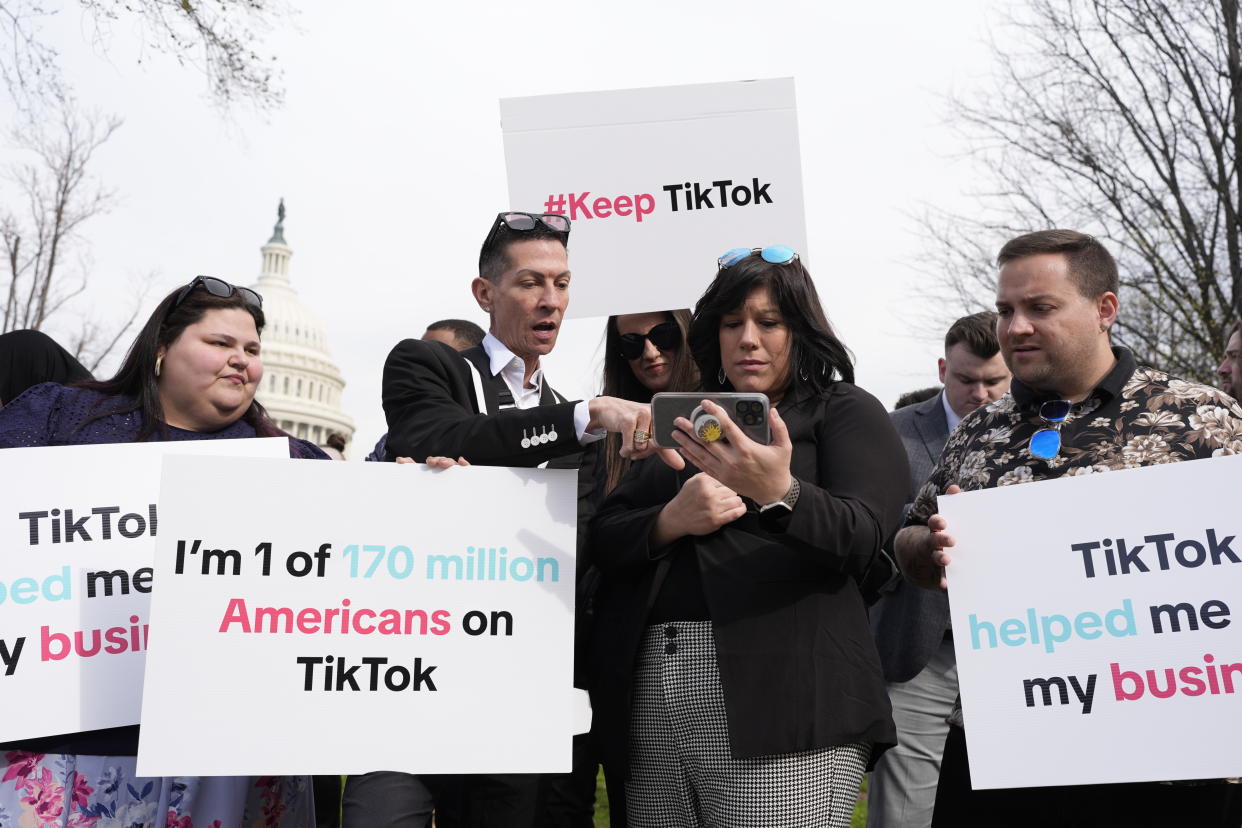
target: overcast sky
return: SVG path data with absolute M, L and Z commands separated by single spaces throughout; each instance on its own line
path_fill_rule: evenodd
M 140 47 L 140 39 L 124 19 L 114 26 L 105 52 L 73 2 L 44 27 L 82 106 L 121 116 L 126 123 L 100 152 L 93 173 L 119 196 L 113 210 L 84 226 L 93 281 L 78 309 L 104 320 L 121 313 L 137 279 L 155 275 L 143 318 L 164 293 L 201 272 L 246 285 L 255 281 L 280 196 L 285 198 L 293 286 L 326 323 L 331 351 L 347 382 L 343 406 L 358 426 L 358 446 L 369 445 L 384 429 L 379 387 L 383 360 L 392 345 L 440 317 L 459 316 L 486 323 L 468 291 L 482 237 L 497 210 L 536 206 L 508 204 L 498 100 L 504 97 L 788 76 L 796 79 L 809 246 L 826 311 L 857 358 L 857 381 L 889 407 L 901 392 L 934 383 L 939 344 L 925 323 L 952 320 L 957 308 L 925 306 L 918 299 L 921 240 L 914 217 L 926 203 L 963 208 L 973 184 L 960 140 L 945 121 L 945 94 L 980 87 L 993 69 L 984 42 L 988 21 L 984 1 L 858 3 L 635 0 L 628 3 L 298 3 L 297 14 L 264 42 L 283 68 L 287 99 L 282 109 L 263 117 L 241 108 L 225 117 L 209 103 L 201 74 Z M 602 318 L 567 321 L 546 371 L 552 384 L 571 397 L 596 391 Z M 12 185 L 4 181 L 0 199 L 12 204 Z M 66 316 L 50 332 L 76 324 Z M 16 158 L 8 146 L 0 160 Z

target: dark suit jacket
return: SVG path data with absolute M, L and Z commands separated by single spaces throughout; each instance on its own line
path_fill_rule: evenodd
M 567 402 L 544 382 L 540 406 L 532 408 L 499 410 L 501 396 L 510 393 L 502 378 L 491 374 L 486 354 L 481 345 L 459 352 L 442 343 L 408 339 L 398 344 L 391 352 L 384 366 L 382 396 L 389 432 L 388 457 L 408 456 L 421 463 L 430 455 L 461 457 L 476 465 L 527 467 L 582 452 L 574 429 L 574 402 Z M 466 360 L 470 360 L 479 368 L 485 400 L 477 400 L 474 379 Z M 545 434 L 556 437 L 545 442 L 533 439 Z M 577 468 L 576 462 L 571 465 L 556 464 L 560 468 Z
M 880 403 L 848 383 L 839 383 L 827 394 L 787 400 L 780 408 L 793 444 L 791 472 L 801 483 L 801 496 L 790 519 L 779 522 L 764 520 L 754 511 L 708 536 L 686 537 L 662 549 L 650 549 L 646 540 L 658 513 L 695 469 L 675 472 L 656 457 L 637 464 L 603 504 L 592 525 L 591 541 L 604 577 L 599 603 L 596 646 L 591 649 L 599 678 L 592 694 L 597 732 L 613 772 L 626 769 L 629 697 L 634 660 L 646 621 L 653 581 L 661 558 L 684 555 L 696 563 L 712 622 L 733 756 L 748 757 L 795 752 L 857 742 L 875 744 L 875 757 L 896 740 L 888 699 L 870 633 L 859 583 L 879 561 L 887 569 L 880 547 L 898 526 L 907 460 Z
M 893 682 L 908 682 L 923 670 L 942 641 L 949 617 L 948 599 L 944 591 L 923 589 L 899 579 L 894 586 L 872 609 L 872 627 L 886 680 Z M 926 481 L 937 463 L 947 441 L 948 429 L 942 392 L 931 399 L 893 412 L 890 416 L 906 450 L 910 468 L 910 487 L 903 518 L 918 491 Z

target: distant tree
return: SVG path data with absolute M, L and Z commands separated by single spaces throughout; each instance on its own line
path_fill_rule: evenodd
M 80 228 L 86 221 L 108 210 L 112 195 L 93 182 L 87 169 L 95 153 L 122 124 L 118 119 L 100 116 L 80 117 L 66 104 L 55 119 L 39 127 L 28 126 L 15 129 L 14 143 L 34 157 L 31 162 L 16 165 L 8 171 L 13 187 L 3 191 L 16 193 L 20 214 L 8 205 L 0 207 L 0 248 L 4 253 L 3 292 L 3 309 L 0 318 L 0 333 L 23 328 L 39 329 L 86 289 L 90 275 L 82 264 Z M 132 324 L 142 297 L 136 295 L 127 321 L 106 328 L 88 317 L 65 344 L 92 371 L 105 358 Z
M 989 303 L 995 284 L 994 254 L 1008 237 L 1037 229 L 1064 227 L 1097 234 L 1117 256 L 1122 276 L 1122 313 L 1115 330 L 1116 340 L 1134 350 L 1140 360 L 1184 376 L 1210 381 L 1221 354 L 1223 332 L 1237 315 L 1242 292 L 1242 186 L 1237 165 L 1242 139 L 1242 44 L 1238 0 L 1030 0 L 1016 8 L 992 40 L 999 71 L 993 89 L 951 102 L 951 116 L 961 127 L 990 182 L 977 195 L 978 208 L 967 217 L 934 210 L 924 220 L 932 242 L 932 265 L 940 287 L 968 311 Z
M 146 48 L 172 55 L 179 63 L 197 68 L 207 79 L 213 100 L 224 108 L 243 100 L 263 109 L 275 108 L 282 102 L 284 94 L 274 56 L 262 54 L 260 42 L 276 21 L 290 13 L 281 0 L 79 0 L 67 5 L 80 9 L 87 26 L 93 28 L 96 44 L 106 50 L 111 42 L 111 27 L 116 23 L 139 27 Z M 58 52 L 42 37 L 41 24 L 46 17 L 66 11 L 50 7 L 49 0 L 0 0 L 0 74 L 18 110 L 29 115 L 64 101 L 69 92 L 58 66 Z

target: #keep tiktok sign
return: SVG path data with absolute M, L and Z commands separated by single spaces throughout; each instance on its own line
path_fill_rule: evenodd
M 574 281 L 569 316 L 586 317 L 692 307 L 716 272 L 716 259 L 732 248 L 790 245 L 806 259 L 806 234 L 794 81 L 789 78 L 539 96 L 501 100 L 501 110 L 511 210 L 565 214 L 573 221 L 569 249 Z
M 376 770 L 444 773 L 569 771 L 577 701 L 572 685 L 576 523 L 576 471 L 475 467 L 434 470 L 422 465 L 251 461 L 176 457 L 164 464 L 152 629 L 143 699 L 139 770 L 143 775 L 235 775 L 359 773 Z M 201 492 L 235 493 L 207 499 Z
M 941 497 L 938 505 L 956 542 L 948 570 L 950 604 L 973 786 L 977 789 L 1232 777 L 1241 774 L 1242 704 L 1242 511 L 1237 506 L 1242 457 L 1230 456 L 1012 486 Z

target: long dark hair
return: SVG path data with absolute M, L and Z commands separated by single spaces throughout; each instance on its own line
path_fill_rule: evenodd
M 854 383 L 853 356 L 836 335 L 826 317 L 813 282 L 800 260 L 779 264 L 768 263 L 755 252 L 731 266 L 719 269 L 714 279 L 696 305 L 688 339 L 693 357 L 698 365 L 704 389 L 710 391 L 732 390 L 728 380 L 720 381 L 721 363 L 719 334 L 722 317 L 742 306 L 755 288 L 766 287 L 775 301 L 790 332 L 789 379 L 788 392 L 807 391 L 816 394 L 825 392 L 837 378 L 850 383 Z
M 606 326 L 602 394 L 642 403 L 649 403 L 653 393 L 637 379 L 628 361 L 620 354 L 620 336 L 617 324 L 617 316 L 609 316 Z M 686 342 L 692 316 L 687 308 L 662 312 L 667 319 L 677 324 L 681 335 L 681 346 L 669 356 L 670 368 L 669 391 L 690 391 L 699 388 L 699 375 Z M 622 441 L 621 434 L 609 432 L 604 447 L 605 474 L 604 479 L 604 495 L 610 494 L 630 467 L 630 461 L 619 454 Z
M 195 286 L 178 306 L 172 307 L 182 288 L 174 290 L 160 302 L 135 339 L 117 373 L 111 379 L 81 383 L 77 386 L 101 392 L 106 396 L 94 413 L 79 425 L 78 430 L 96 420 L 109 416 L 139 411 L 143 420 L 136 441 L 144 441 L 156 432 L 167 430 L 155 372 L 156 356 L 161 347 L 166 347 L 176 340 L 187 327 L 200 321 L 209 311 L 221 309 L 243 309 L 254 319 L 257 332 L 261 334 L 266 321 L 262 309 L 245 301 L 240 292 L 228 297 L 215 296 L 200 286 Z M 263 407 L 255 399 L 240 418 L 250 424 L 259 436 L 288 436 L 271 421 Z

